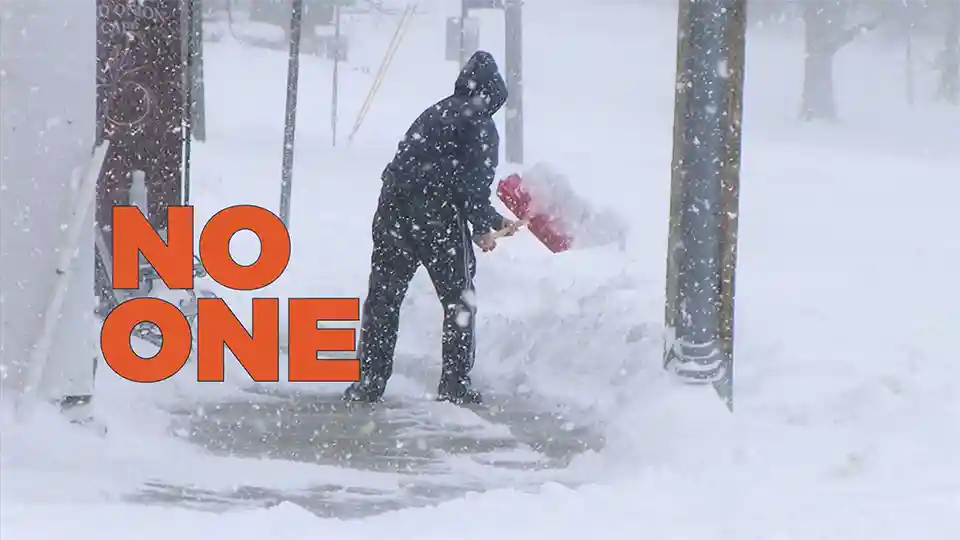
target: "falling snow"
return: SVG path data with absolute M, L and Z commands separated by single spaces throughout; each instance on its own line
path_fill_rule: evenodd
M 954 342 L 960 254 L 954 232 L 960 138 L 955 106 L 935 102 L 940 72 L 923 64 L 941 48 L 940 17 L 927 11 L 913 36 L 915 102 L 908 104 L 902 37 L 892 25 L 857 35 L 833 61 L 835 124 L 801 123 L 805 47 L 771 3 L 754 2 L 746 62 L 740 207 L 730 213 L 703 199 L 687 209 L 737 218 L 736 408 L 731 416 L 709 386 L 683 386 L 663 370 L 664 267 L 669 223 L 674 91 L 697 92 L 702 81 L 676 79 L 676 13 L 664 3 L 524 2 L 524 165 L 500 161 L 494 181 L 519 171 L 541 212 L 560 216 L 577 239 L 576 249 L 553 255 L 527 229 L 500 240 L 492 253 L 476 252 L 476 288 L 441 299 L 427 268 L 417 268 L 402 304 L 387 310 L 401 319 L 393 376 L 383 404 L 346 406 L 340 384 L 256 384 L 229 353 L 224 384 L 197 384 L 195 359 L 166 382 L 147 385 L 125 381 L 100 362 L 90 430 L 70 424 L 42 406 L 24 421 L 12 409 L 55 274 L 56 252 L 95 134 L 93 10 L 49 0 L 17 5 L 13 0 L 0 3 L 3 87 L 0 233 L 1 381 L 0 535 L 5 539 L 92 537 L 152 539 L 232 538 L 471 538 L 579 540 L 588 531 L 605 539 L 846 538 L 947 540 L 960 537 L 955 514 L 960 499 L 957 370 Z M 331 61 L 305 46 L 301 59 L 290 263 L 281 279 L 256 292 L 229 291 L 204 278 L 197 283 L 221 296 L 250 328 L 252 297 L 365 297 L 396 292 L 395 274 L 370 287 L 371 221 L 381 193 L 383 169 L 415 115 L 451 90 L 456 67 L 442 58 L 446 17 L 460 15 L 454 2 L 422 1 L 354 139 L 331 144 Z M 197 228 L 226 205 L 253 203 L 273 210 L 279 200 L 286 52 L 281 26 L 251 19 L 239 2 L 233 14 L 207 24 L 204 51 L 207 139 L 191 147 L 191 181 Z M 344 16 L 351 47 L 339 80 L 339 132 L 353 128 L 407 3 L 389 0 L 376 15 Z M 435 403 L 447 318 L 456 328 L 478 333 L 472 382 L 490 398 L 484 408 Z M 84 291 L 53 349 L 63 368 L 44 373 L 43 388 L 61 393 L 86 376 L 98 332 L 79 323 L 93 299 Z M 427 221 L 385 231 L 384 241 L 399 244 L 441 229 L 451 238 L 459 229 Z M 482 13 L 482 42 L 502 62 L 502 18 Z M 233 237 L 229 249 L 242 262 L 254 261 L 261 246 L 255 234 Z M 818 13 L 841 31 L 860 23 L 858 11 L 839 16 L 829 0 Z M 458 262 L 458 249 L 435 245 L 427 266 Z M 687 113 L 716 120 L 730 112 L 709 104 Z M 80 266 L 92 275 L 92 249 L 79 249 Z M 424 175 L 444 170 L 446 162 L 417 163 Z M 715 74 L 730 81 L 735 67 L 719 60 Z M 496 116 L 503 149 L 506 138 L 507 109 Z M 157 348 L 134 337 L 138 353 L 149 357 Z M 278 326 L 284 343 L 289 322 L 284 306 Z M 286 351 L 280 351 L 281 382 L 286 379 Z M 415 131 L 409 138 L 421 144 L 430 137 Z M 728 264 L 708 253 L 702 263 Z M 690 304 L 679 311 L 693 325 Z

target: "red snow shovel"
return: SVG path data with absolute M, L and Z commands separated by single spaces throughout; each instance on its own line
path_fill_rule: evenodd
M 576 195 L 564 176 L 552 170 L 546 164 L 538 164 L 522 174 L 513 174 L 501 180 L 498 185 L 497 195 L 507 208 L 519 219 L 525 222 L 535 237 L 553 253 L 559 253 L 575 248 L 593 247 L 624 240 L 626 228 L 618 218 L 607 212 L 598 212 Z

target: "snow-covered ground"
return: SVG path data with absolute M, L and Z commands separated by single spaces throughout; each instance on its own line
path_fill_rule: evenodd
M 730 415 L 709 388 L 681 387 L 660 369 L 673 95 L 675 17 L 671 10 L 631 3 L 528 3 L 525 17 L 526 161 L 547 161 L 567 174 L 581 195 L 620 214 L 631 225 L 626 245 L 552 255 L 524 234 L 504 241 L 496 252 L 481 257 L 478 279 L 480 338 L 475 379 L 483 387 L 573 409 L 604 431 L 606 445 L 524 492 L 490 481 L 491 490 L 429 508 L 407 509 L 358 520 L 321 519 L 289 500 L 269 509 L 231 508 L 214 514 L 176 506 L 133 504 L 123 498 L 149 481 L 216 490 L 242 485 L 294 491 L 320 482 L 388 489 L 397 481 L 388 474 L 270 459 L 216 457 L 168 435 L 169 407 L 198 407 L 237 396 L 249 383 L 236 367 L 223 385 L 197 385 L 189 372 L 151 387 L 127 383 L 104 368 L 99 374 L 97 408 L 111 434 L 101 439 L 44 411 L 26 426 L 4 418 L 0 506 L 0 534 L 4 539 L 97 538 L 372 538 L 639 538 L 947 539 L 960 537 L 960 355 L 953 335 L 960 326 L 960 241 L 954 212 L 960 199 L 960 124 L 957 110 L 923 103 L 908 108 L 893 55 L 854 43 L 837 58 L 839 126 L 797 124 L 803 47 L 762 29 L 748 36 L 737 300 L 736 414 Z M 306 56 L 302 64 L 292 219 L 293 256 L 286 275 L 257 296 L 363 296 L 369 255 L 369 225 L 379 186 L 379 173 L 407 125 L 425 104 L 450 92 L 457 68 L 443 61 L 443 13 L 456 7 L 440 2 L 416 18 L 360 131 L 349 147 L 345 142 L 397 20 L 386 18 L 378 29 L 356 20 L 349 67 L 341 75 L 339 145 L 330 147 L 330 63 Z M 278 206 L 286 59 L 280 52 L 245 47 L 228 39 L 205 48 L 208 142 L 194 148 L 193 194 L 200 222 L 233 203 Z M 387 396 L 429 392 L 439 369 L 440 309 L 426 275 L 417 275 L 404 308 L 397 371 Z M 483 45 L 503 59 L 498 16 L 483 14 Z M 256 238 L 241 233 L 234 242 L 239 259 L 256 255 Z M 248 296 L 218 290 L 245 316 Z M 309 392 L 339 392 L 339 385 L 312 385 Z M 590 484 L 568 489 L 561 481 Z

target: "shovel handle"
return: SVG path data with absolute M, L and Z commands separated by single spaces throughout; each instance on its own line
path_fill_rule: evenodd
M 501 238 L 511 234 L 510 227 L 505 227 L 494 232 L 494 238 Z M 529 224 L 529 220 L 520 220 L 518 223 L 517 230 Z
M 498 239 L 507 236 L 511 234 L 511 227 L 505 227 L 493 232 L 492 235 L 494 239 Z M 518 229 L 523 227 L 529 224 L 529 220 L 521 220 L 517 223 L 517 227 L 514 232 Z M 480 245 L 479 240 L 480 236 L 476 236 L 472 239 L 478 246 Z M 488 251 L 486 248 L 484 251 Z

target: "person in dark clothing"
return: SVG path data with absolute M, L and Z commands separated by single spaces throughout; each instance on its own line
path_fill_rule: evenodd
M 508 236 L 517 230 L 520 223 L 503 217 L 491 204 L 491 187 L 499 159 L 499 134 L 492 116 L 507 102 L 507 88 L 492 55 L 478 50 L 467 62 L 456 80 L 453 94 L 427 108 L 410 126 L 395 155 L 382 174 L 383 183 L 372 225 L 373 248 L 369 288 L 363 307 L 358 352 L 361 363 L 361 379 L 345 390 L 345 401 L 380 401 L 392 372 L 401 305 L 413 275 L 422 264 L 428 272 L 444 309 L 442 348 L 442 373 L 436 399 L 458 403 L 481 403 L 481 394 L 472 387 L 469 375 L 474 363 L 475 347 L 474 319 L 476 311 L 473 282 L 477 266 L 471 240 L 486 252 L 496 248 L 495 232 L 502 229 Z

